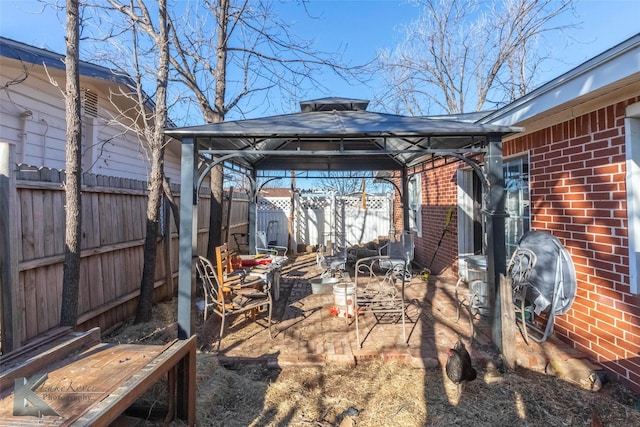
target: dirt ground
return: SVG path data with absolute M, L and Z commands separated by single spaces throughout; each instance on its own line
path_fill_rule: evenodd
M 199 352 L 197 366 L 197 422 L 199 426 L 446 426 L 454 425 L 469 426 L 640 426 L 640 397 L 618 384 L 608 383 L 598 392 L 587 391 L 553 377 L 521 369 L 504 374 L 494 367 L 479 368 L 478 379 L 468 384 L 459 399 L 455 387 L 446 377 L 442 368 L 420 369 L 396 363 L 370 362 L 353 367 L 340 364 L 320 366 L 221 366 L 213 353 Z M 176 337 L 176 300 L 156 305 L 152 322 L 139 325 L 126 324 L 104 337 L 104 342 L 162 344 Z M 159 384 L 139 404 L 144 407 L 161 407 L 164 403 L 164 384 Z M 139 425 L 161 425 L 159 421 L 148 420 Z

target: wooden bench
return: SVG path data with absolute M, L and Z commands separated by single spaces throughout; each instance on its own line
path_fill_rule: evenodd
M 195 425 L 196 355 L 196 336 L 186 340 L 176 340 L 166 345 L 152 345 L 95 343 L 97 328 L 87 333 L 70 333 L 66 340 L 43 352 L 36 349 L 32 352 L 23 351 L 19 358 L 14 358 L 10 366 L 3 365 L 0 380 L 2 395 L 0 402 L 0 425 L 26 425 L 71 426 L 108 425 L 116 420 L 139 398 L 160 380 L 166 377 L 168 384 L 167 420 L 177 417 L 183 420 L 190 426 Z M 59 415 L 15 415 L 15 404 L 20 408 L 24 406 L 24 402 L 14 402 L 16 380 L 40 384 L 32 388 L 33 392 L 25 395 L 39 398 L 38 405 L 47 407 Z M 28 410 L 33 411 L 33 404 Z

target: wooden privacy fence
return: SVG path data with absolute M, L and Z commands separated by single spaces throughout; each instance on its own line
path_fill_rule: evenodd
M 12 345 L 3 345 L 3 352 L 20 346 L 25 342 L 59 326 L 63 272 L 65 216 L 64 172 L 42 168 L 13 165 L 13 188 L 9 187 L 6 175 L 0 170 L 0 182 L 3 193 L 0 204 L 0 215 L 3 219 L 16 218 L 10 222 L 13 229 L 6 232 L 16 237 L 1 239 L 0 244 L 2 283 L 2 344 L 11 337 Z M 136 310 L 143 267 L 143 255 L 146 224 L 147 182 L 86 174 L 83 176 L 82 203 L 81 265 L 80 269 L 78 327 L 84 330 L 98 326 L 104 331 L 133 316 Z M 161 218 L 161 237 L 158 241 L 155 276 L 155 301 L 174 296 L 177 286 L 179 240 L 177 228 L 171 215 L 168 203 L 164 203 Z M 211 192 L 205 188 L 200 191 L 200 202 L 198 206 L 198 253 L 205 254 L 207 246 Z M 173 188 L 174 196 L 179 204 L 179 188 Z M 227 212 L 228 197 L 224 197 L 223 212 Z M 244 207 L 245 203 L 233 204 Z
M 222 227 L 222 242 L 228 243 L 231 250 L 238 251 L 248 249 L 238 247 L 232 234 L 239 234 L 243 235 L 245 241 L 249 228 L 249 198 L 247 193 L 242 191 L 233 191 L 233 188 L 225 193 L 223 204 Z

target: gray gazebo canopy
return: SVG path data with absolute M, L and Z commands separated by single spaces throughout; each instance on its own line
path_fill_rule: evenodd
M 378 170 L 402 170 L 418 164 L 436 155 L 482 151 L 487 144 L 487 135 L 498 136 L 515 131 L 512 127 L 484 125 L 451 120 L 402 116 L 366 111 L 368 101 L 338 98 L 325 98 L 320 100 L 300 102 L 301 112 L 276 116 L 165 130 L 165 134 L 178 139 L 194 138 L 199 152 L 233 156 L 232 162 L 250 169 L 269 170 L 313 170 L 317 171 Z
M 366 111 L 368 100 L 331 98 L 300 102 L 301 112 L 262 118 L 224 122 L 189 127 L 166 129 L 164 135 L 181 140 L 182 148 L 181 173 L 180 244 L 178 319 L 179 337 L 186 338 L 194 334 L 191 319 L 191 290 L 195 280 L 192 264 L 196 249 L 197 218 L 193 208 L 197 203 L 198 188 L 211 167 L 224 161 L 248 171 L 254 184 L 258 170 L 359 171 L 399 171 L 402 178 L 402 197 L 406 207 L 406 185 L 408 173 L 435 157 L 452 156 L 469 164 L 481 176 L 487 202 L 487 247 L 489 283 L 494 290 L 499 276 L 505 269 L 504 226 L 504 192 L 502 152 L 502 135 L 519 131 L 514 127 L 479 124 L 442 118 L 410 117 Z M 468 155 L 484 153 L 484 172 Z M 250 208 L 250 237 L 255 224 L 255 209 Z

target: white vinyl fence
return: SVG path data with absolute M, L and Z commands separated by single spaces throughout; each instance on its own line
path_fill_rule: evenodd
M 330 194 L 296 194 L 293 201 L 295 207 L 292 213 L 292 198 L 282 197 L 259 198 L 258 205 L 257 226 L 259 230 L 267 232 L 267 240 L 286 246 L 288 242 L 290 217 L 293 216 L 292 226 L 291 247 L 295 249 L 299 244 L 315 246 L 319 244 L 326 244 L 330 241 L 341 245 L 352 246 L 375 240 L 380 236 L 386 236 L 393 227 L 393 201 L 391 195 L 378 196 L 367 195 L 364 209 L 362 196 L 338 196 Z

